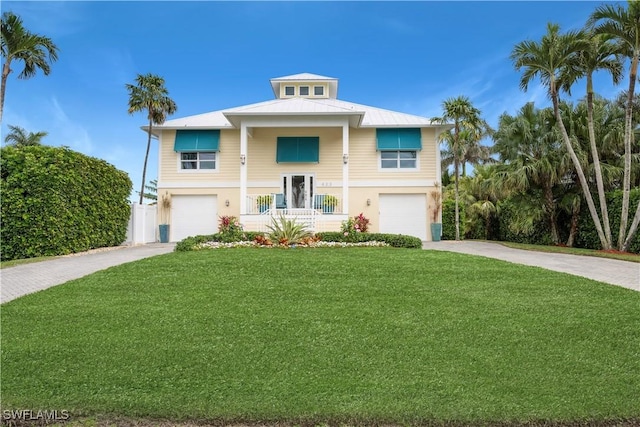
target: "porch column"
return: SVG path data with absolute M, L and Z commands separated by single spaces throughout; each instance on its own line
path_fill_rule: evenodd
M 245 123 L 241 123 L 240 134 L 240 157 L 238 160 L 240 163 L 240 214 L 243 215 L 247 214 L 247 167 L 248 163 L 247 152 L 247 126 Z
M 343 185 L 342 188 L 342 208 L 343 214 L 349 214 L 349 157 L 349 125 L 348 121 L 342 126 L 343 150 L 343 157 L 342 180 Z
M 439 145 L 440 145 L 439 140 L 439 136 L 442 132 L 442 128 L 438 127 L 435 130 L 435 146 L 436 168 L 436 175 L 434 183 L 440 183 L 442 178 L 441 161 L 441 155 Z

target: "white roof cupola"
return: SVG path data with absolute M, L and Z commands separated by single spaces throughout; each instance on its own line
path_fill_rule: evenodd
M 277 99 L 296 98 L 329 99 L 337 99 L 338 79 L 309 73 L 302 73 L 293 75 L 270 79 L 272 88 Z

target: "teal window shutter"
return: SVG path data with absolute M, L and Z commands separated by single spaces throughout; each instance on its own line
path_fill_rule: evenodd
M 279 163 L 319 163 L 319 137 L 278 137 L 277 141 L 276 160 Z
M 177 130 L 174 146 L 174 151 L 178 152 L 219 151 L 220 130 Z
M 377 143 L 377 151 L 397 151 L 399 150 L 412 151 L 422 150 L 421 137 L 421 128 L 380 128 L 376 129 Z

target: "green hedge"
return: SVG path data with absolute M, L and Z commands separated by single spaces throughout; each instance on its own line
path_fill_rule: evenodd
M 31 146 L 18 148 L 9 146 L 1 148 L 0 181 L 1 204 L 0 231 L 2 238 L 1 260 L 6 260 L 67 254 L 95 248 L 119 245 L 125 240 L 130 211 L 129 198 L 133 186 L 128 175 L 102 160 L 90 157 L 63 147 Z
M 443 229 L 442 234 L 442 240 L 455 240 L 455 200 L 452 198 L 443 200 L 442 215 L 442 225 Z M 466 217 L 464 203 L 459 199 L 459 211 L 460 233 L 461 238 L 464 238 L 464 234 Z
M 422 249 L 422 242 L 419 238 L 412 236 L 397 234 L 375 233 L 351 233 L 345 237 L 343 232 L 323 232 L 315 234 L 323 241 L 357 243 L 375 241 L 384 242 L 393 247 L 413 248 Z
M 416 237 L 404 235 L 377 233 L 352 233 L 348 236 L 344 236 L 343 232 L 323 232 L 315 235 L 323 241 L 336 242 L 346 242 L 350 243 L 376 241 L 384 242 L 393 247 L 413 248 L 422 249 L 422 241 Z M 207 242 L 227 242 L 226 236 L 220 233 L 209 235 L 201 235 L 188 237 L 177 243 L 174 251 L 192 251 L 196 245 Z M 259 235 L 264 235 L 264 233 L 258 232 L 243 232 L 244 236 L 243 240 L 252 241 Z
M 498 216 L 498 221 L 497 240 L 520 243 L 543 245 L 552 245 L 550 228 L 548 222 L 544 219 L 536 222 L 529 233 L 521 232 L 517 233 L 511 230 L 510 225 L 514 222 L 518 221 L 517 216 L 522 214 L 526 215 L 526 212 L 522 212 L 522 208 L 517 205 L 509 199 L 499 201 L 500 212 Z M 562 229 L 563 225 L 559 223 L 559 228 Z
M 223 242 L 227 243 L 234 240 L 229 238 L 229 234 L 219 233 L 208 235 L 199 235 L 187 237 L 176 244 L 175 251 L 181 252 L 184 251 L 192 251 L 196 245 L 208 242 Z M 265 233 L 249 231 L 243 231 L 241 240 L 250 241 L 254 241 L 257 235 L 263 235 Z
M 586 205 L 581 208 L 581 213 L 579 223 L 578 235 L 576 239 L 576 247 L 595 249 L 601 249 L 601 245 L 593 221 Z M 607 193 L 607 204 L 611 231 L 615 248 L 617 245 L 622 203 L 622 190 Z M 636 208 L 640 200 L 640 189 L 636 188 L 631 190 L 630 197 L 630 204 L 628 224 L 630 225 L 635 214 Z M 629 252 L 640 254 L 640 232 L 636 234 L 630 245 Z M 597 197 L 593 198 L 597 201 Z

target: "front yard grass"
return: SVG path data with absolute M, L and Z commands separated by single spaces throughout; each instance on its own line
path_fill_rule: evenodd
M 72 417 L 124 417 L 220 423 L 352 424 L 487 423 L 539 421 L 566 422 L 621 420 L 640 422 L 640 293 L 560 273 L 478 257 L 443 252 L 386 248 L 299 249 L 248 249 L 241 248 L 168 254 L 115 267 L 2 305 L 2 408 L 68 410 Z
M 568 247 L 564 246 L 544 245 L 539 245 L 500 241 L 498 243 L 511 248 L 535 251 L 553 253 L 558 253 L 605 258 L 614 259 L 625 261 L 640 263 L 640 254 L 629 253 L 627 252 L 609 251 L 589 249 Z

